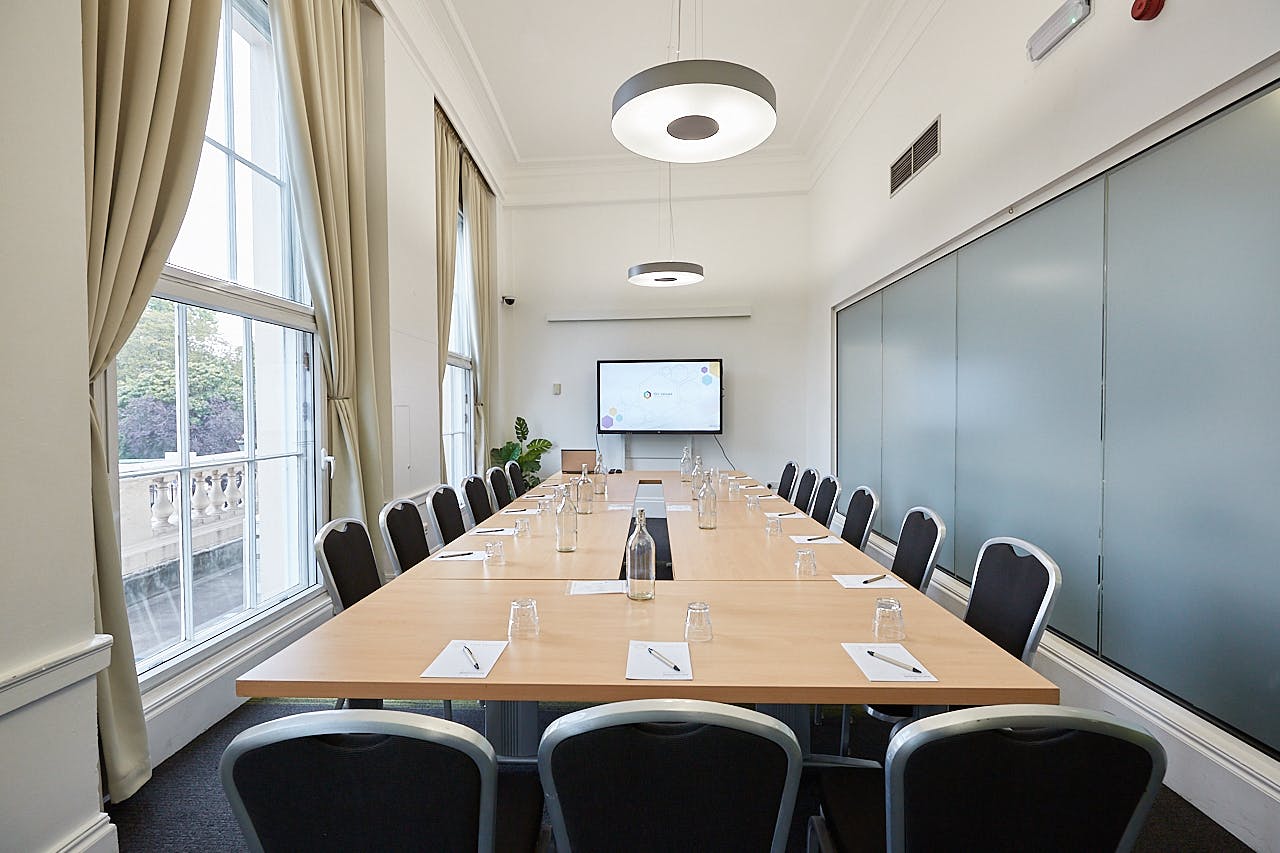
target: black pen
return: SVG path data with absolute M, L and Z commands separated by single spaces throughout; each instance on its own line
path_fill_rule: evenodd
M 475 670 L 480 670 L 481 668 L 479 663 L 474 654 L 467 645 L 463 644 L 463 649 L 467 656 L 470 660 Z
M 809 537 L 805 540 L 811 542 L 822 540 L 828 538 L 828 534 L 823 534 L 823 535 Z
M 648 648 L 648 653 L 672 668 L 673 670 L 678 672 L 681 671 L 679 666 L 669 659 L 660 653 L 656 651 L 651 647 Z
M 923 674 L 921 670 L 914 666 L 876 652 L 872 650 L 867 650 L 868 655 L 876 659 L 881 660 L 917 674 Z
M 445 555 L 440 556 L 439 559 L 448 559 L 456 557 L 467 556 L 476 553 L 475 551 L 468 551 L 466 552 L 459 552 L 451 554 Z
M 792 516 L 798 514 L 797 511 L 790 511 L 788 512 L 780 513 L 775 517 L 785 517 Z
M 863 585 L 865 585 L 873 583 L 883 579 L 888 576 L 885 574 L 881 574 L 876 576 L 868 578 L 860 582 Z
M 506 528 L 491 528 L 481 529 L 477 528 L 469 532 L 476 534 L 491 534 L 500 532 Z

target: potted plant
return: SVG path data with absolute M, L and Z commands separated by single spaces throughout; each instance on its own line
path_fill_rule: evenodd
M 531 488 L 539 484 L 542 479 L 535 474 L 541 469 L 540 459 L 552 446 L 552 442 L 544 438 L 529 439 L 529 427 L 524 417 L 516 417 L 514 425 L 516 440 L 506 442 L 503 446 L 490 449 L 489 457 L 492 465 L 505 466 L 507 462 L 514 460 L 519 464 L 527 485 Z

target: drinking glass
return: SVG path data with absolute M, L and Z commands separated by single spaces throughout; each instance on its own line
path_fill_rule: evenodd
M 768 517 L 766 520 L 766 527 L 765 525 L 766 534 L 772 536 L 776 535 L 780 536 L 782 533 L 782 523 L 780 518 L 774 517 Z
M 518 517 L 515 522 L 515 535 L 518 537 L 527 537 L 531 534 L 530 520 L 526 517 Z
M 818 573 L 818 568 L 816 560 L 816 555 L 813 549 L 809 548 L 801 548 L 796 550 L 796 556 L 794 565 L 797 576 L 816 576 Z
M 499 540 L 491 540 L 485 542 L 485 561 L 487 565 L 495 565 L 499 566 L 505 564 L 505 556 L 503 542 Z
M 760 499 L 759 495 L 749 493 L 746 497 L 746 508 L 749 510 L 754 511 L 760 509 Z
M 537 639 L 540 634 L 540 624 L 535 598 L 519 598 L 511 601 L 508 634 L 509 639 Z
M 537 501 L 538 510 L 540 515 L 545 515 L 550 511 L 552 504 L 552 500 L 549 498 L 539 498 Z
M 740 487 L 738 481 L 728 481 L 728 496 L 730 500 L 735 500 L 739 497 L 740 491 Z
M 685 640 L 691 642 L 705 642 L 713 639 L 713 632 L 709 604 L 701 601 L 688 603 L 685 631 Z
M 878 641 L 885 642 L 899 641 L 905 638 L 905 627 L 901 603 L 898 599 L 890 597 L 876 598 L 876 607 L 873 625 L 874 636 Z

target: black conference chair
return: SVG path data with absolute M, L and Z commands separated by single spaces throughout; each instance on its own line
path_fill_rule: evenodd
M 879 498 L 869 486 L 864 485 L 858 487 L 852 494 L 845 512 L 845 518 L 841 533 L 842 538 L 860 550 L 864 551 L 879 508 Z
M 528 484 L 520 465 L 517 461 L 512 460 L 506 463 L 505 469 L 515 497 L 521 497 L 528 489 Z
M 336 614 L 352 606 L 381 586 L 381 577 L 376 562 L 371 540 L 365 526 L 356 518 L 341 518 L 330 522 L 323 526 L 314 538 L 314 547 L 318 562 Z
M 917 506 L 908 510 L 903 521 L 891 570 L 899 578 L 922 592 L 926 592 L 934 569 L 939 552 L 947 533 L 946 525 L 935 511 L 926 506 Z
M 797 481 L 794 495 L 791 500 L 794 506 L 803 512 L 808 513 L 812 506 L 819 474 L 815 468 L 806 468 Z
M 784 465 L 777 487 L 776 494 L 786 500 L 790 500 L 793 493 L 798 470 L 797 464 L 793 461 L 789 460 Z
M 838 479 L 831 475 L 823 476 L 815 491 L 810 516 L 824 526 L 829 526 L 835 511 L 838 497 L 841 491 L 841 487 Z
M 538 749 L 538 763 L 559 853 L 608 850 L 614 853 L 646 853 L 657 850 L 768 850 L 779 853 L 785 850 L 803 758 L 794 733 L 779 721 L 754 711 L 700 700 L 657 699 L 622 702 L 584 709 L 559 718 L 546 729 Z
M 443 545 L 447 545 L 466 533 L 467 528 L 456 493 L 451 486 L 442 484 L 433 488 L 428 494 L 428 504 L 435 519 L 437 531 L 440 533 Z
M 1036 705 L 1009 705 L 964 709 L 926 718 L 903 727 L 890 743 L 883 771 L 827 772 L 820 777 L 821 814 L 810 821 L 810 849 L 831 853 L 861 850 L 920 851 L 949 850 L 1020 851 L 1131 851 L 1159 790 L 1166 768 L 1166 754 L 1157 740 L 1140 727 L 1092 710 Z
M 534 850 L 541 823 L 542 793 L 536 773 L 500 773 L 491 744 L 467 726 L 406 712 L 361 710 L 312 712 L 278 719 L 250 728 L 236 736 L 223 754 L 219 772 L 232 811 L 251 850 L 278 851 L 419 850 Z
M 430 552 L 425 525 L 415 502 L 409 499 L 397 499 L 387 503 L 382 509 L 379 516 L 379 525 L 383 540 L 398 575 L 428 558 Z
M 462 481 L 463 492 L 475 524 L 479 524 L 492 515 L 495 511 L 490 498 L 488 488 L 483 478 L 478 475 L 470 475 Z
M 495 511 L 502 509 L 509 505 L 514 498 L 511 485 L 504 467 L 492 466 L 486 473 L 486 477 L 496 504 Z M 477 523 L 482 519 L 476 518 Z

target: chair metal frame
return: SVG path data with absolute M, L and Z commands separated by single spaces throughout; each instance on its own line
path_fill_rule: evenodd
M 648 723 L 677 723 L 711 725 L 734 729 L 767 739 L 783 749 L 787 757 L 787 770 L 771 845 L 771 853 L 783 853 L 786 848 L 803 761 L 802 752 L 794 732 L 780 721 L 755 711 L 710 701 L 677 699 L 650 699 L 618 702 L 589 708 L 571 713 L 554 721 L 545 730 L 538 749 L 538 767 L 551 819 L 557 850 L 561 853 L 571 853 L 564 817 L 551 769 L 552 755 L 559 744 L 571 737 L 605 728 Z
M 886 809 L 888 850 L 904 853 L 908 847 L 904 789 L 906 765 L 916 751 L 942 739 L 996 729 L 1066 729 L 1088 732 L 1119 739 L 1141 747 L 1152 757 L 1152 771 L 1146 787 L 1128 822 L 1117 849 L 1124 852 L 1132 849 L 1159 790 L 1167 765 L 1165 749 L 1151 734 L 1139 727 L 1098 711 L 1050 705 L 1017 704 L 963 709 L 920 719 L 902 728 L 893 738 L 888 748 L 885 764 L 887 804 Z
M 219 768 L 219 776 L 238 824 L 251 851 L 261 853 L 263 847 L 234 781 L 234 765 L 244 755 L 253 750 L 291 739 L 336 734 L 366 734 L 395 736 L 433 742 L 462 752 L 475 763 L 480 774 L 480 801 L 477 851 L 490 853 L 494 850 L 496 817 L 497 765 L 494 750 L 487 740 L 469 727 L 449 721 L 403 711 L 375 710 L 326 710 L 293 715 L 254 726 L 238 734 L 224 751 Z
M 872 500 L 872 509 L 866 526 L 862 534 L 861 541 L 858 546 L 859 550 L 865 552 L 866 546 L 880 508 L 880 500 L 878 494 L 868 485 L 859 485 L 851 494 L 851 498 L 860 492 L 865 492 L 871 496 Z M 844 520 L 847 524 L 847 513 Z
M 353 523 L 362 529 L 369 540 L 372 551 L 372 540 L 367 529 L 359 519 L 352 517 L 345 517 L 330 521 L 320 528 L 313 540 L 313 547 L 325 586 L 333 603 L 335 615 L 342 612 L 345 608 L 340 596 L 333 572 L 323 548 L 326 537 L 333 532 L 346 532 L 347 527 Z M 384 580 L 379 569 L 377 572 L 380 585 Z
M 422 515 L 422 509 L 414 498 L 407 497 L 390 500 L 384 505 L 379 514 L 378 524 L 383 541 L 397 575 L 401 574 L 409 568 L 402 565 L 394 546 L 387 522 L 389 514 L 395 509 L 406 506 L 411 507 L 416 511 L 423 528 L 423 534 L 427 542 L 428 553 L 432 551 L 430 540 L 430 522 Z M 428 506 L 428 515 L 434 519 L 434 514 Z
M 776 494 L 789 502 L 794 493 L 800 474 L 800 470 L 795 460 L 788 460 L 784 463 L 782 475 L 779 478 Z M 785 495 L 782 490 L 782 482 L 789 467 L 792 472 L 792 479 L 789 487 Z
M 971 590 L 977 587 L 979 575 L 984 554 L 990 546 L 998 544 L 1007 544 L 1033 555 L 1049 576 L 1049 582 L 1020 657 L 1023 663 L 1030 665 L 1048 622 L 1061 587 L 1062 579 L 1061 571 L 1055 560 L 1039 547 L 1027 541 L 1012 537 L 994 537 L 986 541 L 980 548 L 971 585 Z M 970 604 L 966 606 L 965 620 L 966 624 L 972 597 L 972 591 L 970 597 Z
M 818 482 L 814 489 L 810 515 L 825 527 L 829 528 L 835 514 L 839 496 L 843 490 L 838 478 L 833 475 L 824 475 Z M 817 506 L 818 495 L 823 485 L 828 482 L 833 482 L 835 488 L 825 520 L 812 515 L 812 510 L 816 510 Z
M 516 497 L 514 487 L 510 477 L 504 466 L 491 466 L 485 473 L 484 478 L 489 494 L 490 500 L 496 513 L 506 506 L 499 506 L 496 490 L 493 487 L 492 476 L 495 471 L 500 474 L 510 497 L 508 504 L 514 501 Z
M 918 590 L 924 594 L 927 590 L 936 566 L 938 555 L 947 535 L 947 526 L 938 513 L 930 507 L 921 505 L 910 508 L 904 516 L 899 532 L 899 543 L 901 543 L 907 522 L 912 514 L 917 512 L 921 513 L 935 524 L 937 532 L 935 536 L 934 545 L 930 553 L 928 562 Z
M 795 506 L 806 514 L 809 514 L 813 505 L 816 494 L 818 484 L 821 477 L 817 469 L 813 467 L 807 468 L 797 476 L 792 494 L 793 498 L 792 502 Z M 810 474 L 813 474 L 813 487 L 805 506 L 794 503 L 794 498 L 799 497 L 799 492 L 800 486 L 805 476 Z
M 436 513 L 434 501 L 436 494 L 447 489 L 454 494 L 455 502 L 458 502 L 458 491 L 449 484 L 445 483 L 440 483 L 428 490 L 426 494 L 426 504 L 430 517 L 431 522 L 440 538 L 442 548 L 450 543 L 445 540 L 443 528 Z M 462 517 L 463 527 L 463 534 L 472 525 L 468 525 L 466 516 L 470 514 L 469 506 L 464 503 L 458 503 L 459 513 Z M 464 505 L 466 509 L 464 514 Z
M 514 499 L 524 494 L 528 489 L 527 481 L 524 478 L 523 470 L 520 467 L 518 461 L 510 460 L 503 467 Z M 520 478 L 525 487 L 521 489 L 516 488 L 516 480 L 515 476 L 512 472 L 512 466 L 515 466 L 515 470 L 519 473 Z

